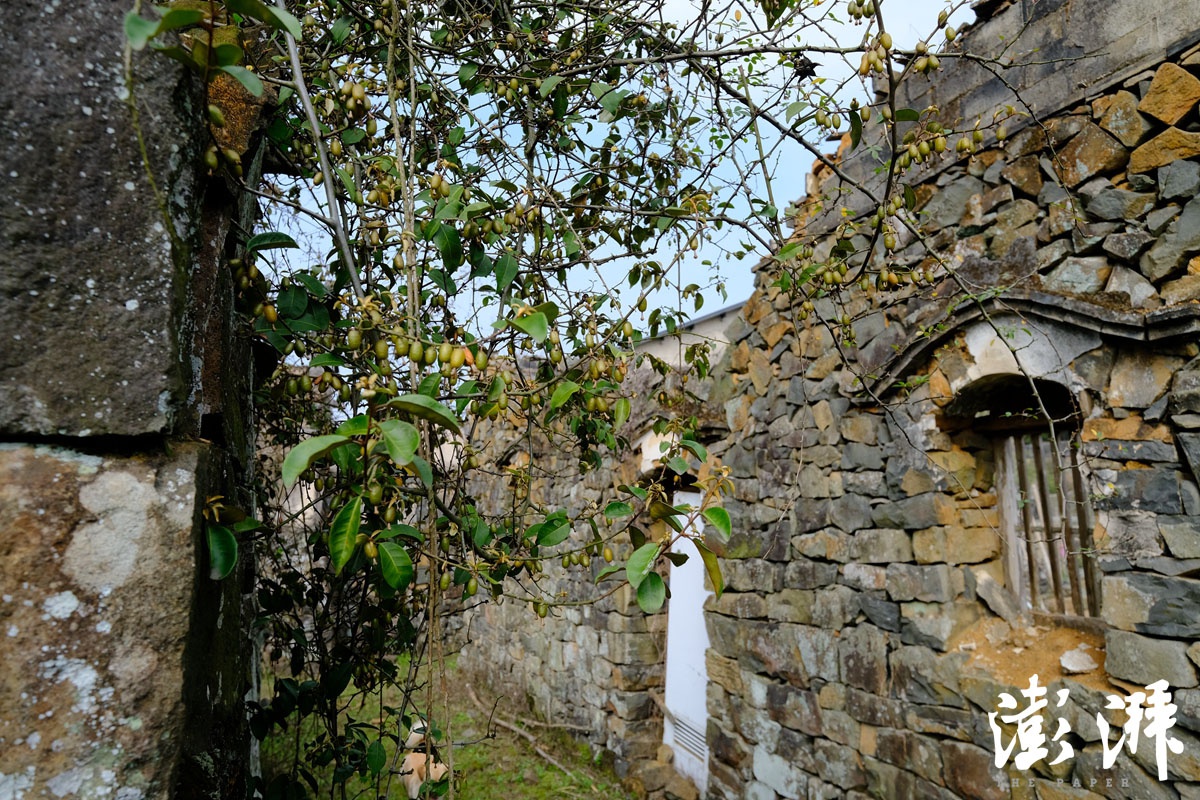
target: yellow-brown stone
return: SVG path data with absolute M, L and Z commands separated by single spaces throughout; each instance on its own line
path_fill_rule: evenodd
M 1200 155 L 1200 133 L 1183 131 L 1176 128 L 1170 128 L 1134 150 L 1129 160 L 1128 169 L 1129 173 L 1142 173 L 1171 163 L 1177 160 L 1190 158 Z
M 1088 419 L 1084 422 L 1081 437 L 1083 441 L 1100 441 L 1112 439 L 1126 441 L 1153 440 L 1171 442 L 1171 434 L 1165 425 L 1148 425 L 1141 417 L 1131 416 L 1120 420 L 1109 418 Z
M 1127 151 L 1115 138 L 1095 124 L 1088 122 L 1078 134 L 1072 138 L 1060 152 L 1056 167 L 1061 178 L 1068 187 L 1074 187 L 1091 177 L 1100 174 L 1115 171 L 1125 166 L 1129 156 Z
M 1172 63 L 1164 63 L 1156 72 L 1149 89 L 1137 109 L 1162 121 L 1172 126 L 1185 116 L 1200 100 L 1200 80 L 1185 69 Z
M 1100 127 L 1114 136 L 1126 147 L 1135 147 L 1151 131 L 1151 124 L 1139 113 L 1137 97 L 1127 91 L 1120 91 L 1112 95 L 1100 98 L 1093 103 L 1093 113 L 1098 118 Z

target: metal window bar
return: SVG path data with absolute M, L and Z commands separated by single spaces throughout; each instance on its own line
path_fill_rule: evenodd
M 1005 436 L 996 442 L 997 488 L 1000 500 L 1009 586 L 1025 607 L 1043 613 L 1079 616 L 1099 616 L 1099 600 L 1092 542 L 1093 516 L 1081 470 L 1079 456 L 1070 433 L 1059 433 L 1056 443 L 1046 431 Z

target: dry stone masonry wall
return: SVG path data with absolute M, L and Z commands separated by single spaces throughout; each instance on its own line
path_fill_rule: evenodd
M 834 351 L 831 333 L 812 319 L 804 323 L 767 268 L 731 337 L 735 390 L 724 403 L 732 435 L 723 456 L 738 486 L 734 538 L 723 562 L 729 591 L 709 607 L 710 796 L 717 797 L 1167 798 L 1200 796 L 1200 627 L 1200 527 L 1198 377 L 1200 373 L 1200 152 L 1192 142 L 1200 131 L 1200 56 L 1185 49 L 963 161 L 939 167 L 917 189 L 918 221 L 935 251 L 976 294 L 966 300 L 951 280 L 882 312 L 851 302 L 857 344 L 848 362 Z M 980 416 L 989 406 L 998 411 L 1033 378 L 1064 390 L 1079 419 L 1076 447 L 1084 486 L 1071 503 L 1089 506 L 1097 607 L 1094 614 L 1030 614 L 1015 589 L 1007 559 L 1020 559 L 1023 542 L 1005 538 L 1022 506 L 1008 503 L 997 463 L 997 442 L 1009 436 Z M 1004 691 L 1017 696 L 1035 673 L 1054 692 L 1069 689 L 1069 701 L 1055 714 L 1070 722 L 1074 757 L 1056 766 L 998 769 L 988 716 Z M 1183 754 L 1172 756 L 1165 781 L 1143 749 L 1105 769 L 1096 717 L 1109 695 L 1160 680 L 1172 687 Z M 937 268 L 916 242 L 900 254 L 901 263 Z M 815 317 L 834 312 L 818 300 Z

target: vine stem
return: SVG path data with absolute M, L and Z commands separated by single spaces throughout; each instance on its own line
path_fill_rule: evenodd
M 366 296 L 358 275 L 356 263 L 341 216 L 340 208 L 332 181 L 333 174 L 315 108 L 307 89 L 297 43 L 291 33 L 283 30 L 293 76 L 293 85 L 311 129 L 315 148 L 323 174 L 326 197 L 329 207 L 328 220 L 335 235 L 340 256 L 347 269 L 349 280 L 356 298 L 361 301 Z M 286 10 L 285 0 L 276 0 L 277 7 Z

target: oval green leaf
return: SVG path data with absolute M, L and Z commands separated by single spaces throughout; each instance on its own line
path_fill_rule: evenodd
M 549 547 L 564 541 L 569 537 L 571 530 L 570 524 L 566 519 L 558 518 L 551 518 L 541 525 L 537 533 L 537 545 Z
M 655 613 L 661 609 L 666 599 L 666 589 L 664 581 L 657 573 L 650 572 L 637 588 L 637 601 L 640 608 L 646 613 L 651 614 Z
M 541 345 L 547 339 L 549 330 L 549 323 L 545 314 L 541 312 L 535 312 L 526 316 L 508 320 L 512 325 L 528 335 Z
M 236 537 L 228 528 L 217 524 L 208 524 L 206 533 L 210 564 L 210 577 L 214 580 L 221 580 L 227 577 L 233 570 L 237 562 L 238 547 Z
M 406 394 L 389 401 L 388 406 L 446 428 L 456 433 L 460 432 L 459 422 L 451 410 L 439 402 L 427 396 L 420 394 Z
M 379 424 L 387 450 L 393 462 L 400 466 L 411 463 L 420 443 L 420 436 L 416 427 L 409 423 L 401 420 L 386 420 Z
M 269 231 L 255 235 L 247 241 L 246 248 L 248 253 L 260 250 L 283 248 L 298 248 L 299 246 L 292 237 L 285 233 L 274 231 Z
M 302 442 L 291 450 L 285 458 L 281 470 L 282 480 L 285 487 L 290 487 L 295 483 L 301 473 L 308 469 L 314 460 L 324 455 L 333 449 L 350 441 L 345 435 L 329 434 L 310 438 Z
M 700 554 L 716 596 L 719 600 L 724 590 L 723 577 L 720 568 L 717 556 L 705 546 L 698 541 L 693 540 Z
M 383 542 L 378 545 L 380 569 L 385 581 L 395 590 L 404 590 L 412 580 L 414 569 L 411 559 L 405 548 L 395 542 Z
M 709 524 L 716 528 L 723 543 L 728 541 L 731 535 L 731 520 L 727 511 L 723 508 L 715 506 L 703 510 L 703 517 L 707 520 Z
M 549 406 L 551 410 L 558 408 L 565 404 L 580 388 L 579 384 L 571 381 L 564 381 L 557 386 L 550 399 Z
M 651 571 L 659 552 L 659 545 L 654 542 L 646 542 L 632 554 L 626 566 L 627 577 L 632 587 L 637 588 Z
M 352 557 L 356 547 L 356 540 L 360 529 L 362 509 L 362 497 L 355 497 L 335 515 L 331 525 L 329 545 L 331 565 L 335 574 L 339 574 Z
M 604 511 L 604 516 L 610 520 L 631 515 L 634 509 L 628 504 L 620 501 L 613 501 L 608 504 Z

